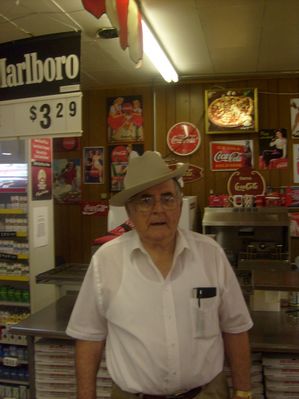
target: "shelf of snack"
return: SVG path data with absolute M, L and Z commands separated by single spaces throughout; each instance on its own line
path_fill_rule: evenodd
M 16 324 L 27 318 L 30 314 L 28 310 L 22 310 L 18 305 L 8 310 L 3 310 L 2 306 L 0 306 L 0 397 L 7 397 L 28 398 L 29 389 L 28 351 L 26 337 L 18 334 L 14 334 L 10 332 L 11 325 Z
M 49 268 L 54 262 L 53 207 L 53 200 L 34 201 L 30 188 L 31 170 L 31 165 L 26 163 L 15 164 L 0 164 L 0 171 L 0 397 L 28 399 L 30 395 L 30 367 L 32 355 L 29 350 L 26 336 L 11 331 L 12 326 L 29 317 L 31 313 L 50 302 L 56 299 L 56 291 L 52 286 L 41 289 L 35 285 L 35 274 Z M 34 211 L 41 209 L 47 216 L 47 239 L 45 245 L 41 245 L 37 242 L 35 232 L 39 213 Z

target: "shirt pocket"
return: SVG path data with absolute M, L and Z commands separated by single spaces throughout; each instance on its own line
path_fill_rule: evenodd
M 200 299 L 200 307 L 197 298 L 190 298 L 191 304 L 190 302 L 191 312 L 192 330 L 193 338 L 207 338 L 212 337 L 218 335 L 220 331 L 219 327 L 218 306 L 218 297 L 217 296 L 210 298 L 204 298 Z

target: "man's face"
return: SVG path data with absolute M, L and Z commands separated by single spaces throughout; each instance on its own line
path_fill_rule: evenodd
M 161 243 L 164 240 L 171 240 L 175 238 L 178 223 L 180 218 L 182 201 L 180 192 L 174 180 L 171 179 L 167 181 L 152 187 L 140 193 L 127 203 L 127 208 L 129 216 L 133 222 L 142 242 Z

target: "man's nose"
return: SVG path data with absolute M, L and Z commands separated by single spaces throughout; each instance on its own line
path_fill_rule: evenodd
M 164 209 L 162 205 L 161 199 L 159 198 L 155 198 L 153 207 L 153 211 L 158 212 L 162 210 L 163 211 Z

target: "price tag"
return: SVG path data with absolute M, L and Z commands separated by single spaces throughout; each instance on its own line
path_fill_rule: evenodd
M 0 128 L 0 135 L 4 137 L 21 136 L 32 136 L 53 135 L 57 134 L 62 135 L 77 135 L 82 133 L 82 92 L 75 92 L 49 96 L 29 98 L 18 100 L 0 102 L 0 117 L 1 121 Z
M 19 364 L 18 358 L 12 357 L 3 357 L 3 364 L 4 366 L 15 367 Z

